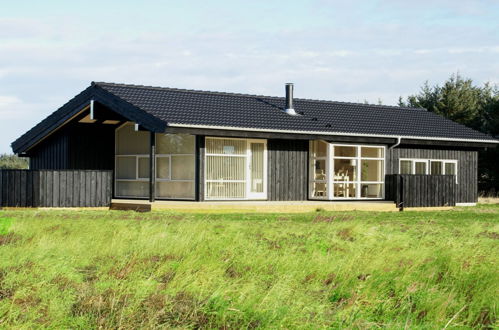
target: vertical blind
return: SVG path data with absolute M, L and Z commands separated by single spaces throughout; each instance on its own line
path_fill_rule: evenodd
M 206 175 L 205 179 L 206 183 L 205 195 L 206 199 L 246 199 L 254 196 L 249 194 L 263 194 L 265 191 L 265 142 L 255 142 L 242 139 L 210 138 L 206 138 L 206 160 L 205 164 L 206 170 Z
M 247 144 L 247 140 L 206 138 L 206 199 L 242 199 L 246 198 L 246 181 L 247 173 L 246 173 L 248 157 Z

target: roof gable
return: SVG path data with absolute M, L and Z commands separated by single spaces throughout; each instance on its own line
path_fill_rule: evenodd
M 77 95 L 61 107 L 28 131 L 11 144 L 14 152 L 17 153 L 24 152 L 36 144 L 41 140 L 62 126 L 82 111 L 88 108 L 91 100 L 97 101 L 131 121 L 138 123 L 145 128 L 152 131 L 159 132 L 164 131 L 166 124 L 161 120 L 112 94 L 93 83 L 89 87 Z

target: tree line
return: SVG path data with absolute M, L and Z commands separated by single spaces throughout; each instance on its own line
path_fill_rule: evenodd
M 472 79 L 463 77 L 458 73 L 450 76 L 441 86 L 437 84 L 432 86 L 427 82 L 422 86 L 419 93 L 408 96 L 405 101 L 401 96 L 399 102 L 399 106 L 421 107 L 459 123 L 495 137 L 499 139 L 499 86 L 488 83 L 479 86 L 473 83 Z M 497 163 L 499 159 L 499 147 L 479 151 L 478 174 L 479 193 L 483 195 L 496 195 L 499 191 L 499 167 Z

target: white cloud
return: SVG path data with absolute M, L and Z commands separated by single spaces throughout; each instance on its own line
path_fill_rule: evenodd
M 6 28 L 0 35 L 0 95 L 0 136 L 2 141 L 0 152 L 8 152 L 8 143 L 74 96 L 93 80 L 132 83 L 150 85 L 274 95 L 282 95 L 284 82 L 291 81 L 296 82 L 296 96 L 300 97 L 376 103 L 379 98 L 386 104 L 396 104 L 399 96 L 416 92 L 424 81 L 440 82 L 458 69 L 479 83 L 499 75 L 497 61 L 498 45 L 494 35 L 488 34 L 480 27 L 458 26 L 433 26 L 429 29 L 419 25 L 390 23 L 385 24 L 359 20 L 355 24 L 341 25 L 332 21 L 331 26 L 296 30 L 276 30 L 268 32 L 207 30 L 200 33 L 179 32 L 165 33 L 146 31 L 129 36 L 105 30 L 89 34 L 89 26 L 77 21 L 64 25 L 66 29 L 58 29 L 58 25 L 34 20 L 6 20 L 0 18 L 0 28 Z M 335 2 L 338 11 L 345 6 L 356 7 Z

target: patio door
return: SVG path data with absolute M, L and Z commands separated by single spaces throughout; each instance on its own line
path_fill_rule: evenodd
M 265 176 L 266 172 L 266 145 L 265 141 L 248 140 L 248 151 L 249 155 L 248 164 L 248 185 L 247 183 L 248 191 L 248 199 L 259 199 L 266 198 L 266 180 Z
M 267 195 L 267 140 L 227 138 L 207 137 L 205 145 L 205 200 L 211 200 L 266 199 Z

